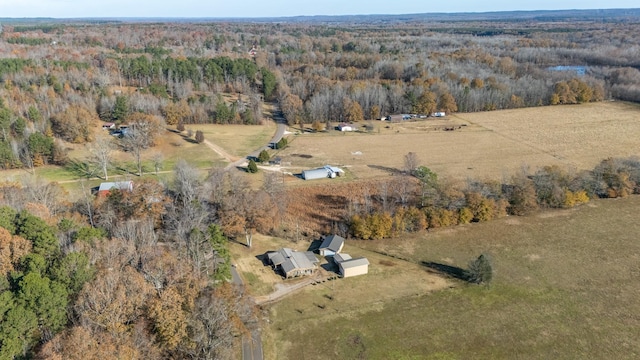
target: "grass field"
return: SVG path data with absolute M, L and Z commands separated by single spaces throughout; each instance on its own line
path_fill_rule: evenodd
M 640 357 L 640 243 L 637 239 L 640 228 L 637 218 L 640 196 L 616 200 L 600 200 L 572 210 L 547 212 L 527 217 L 510 217 L 486 223 L 473 224 L 394 240 L 350 242 L 349 252 L 370 256 L 385 253 L 410 260 L 406 262 L 393 257 L 387 257 L 395 266 L 381 265 L 381 258 L 373 258 L 369 276 L 335 280 L 335 288 L 313 287 L 273 305 L 269 310 L 270 323 L 263 337 L 267 339 L 267 359 L 515 359 L 631 359 Z M 422 288 L 424 276 L 433 276 L 431 268 L 421 265 L 427 261 L 461 268 L 484 251 L 492 256 L 495 273 L 491 287 L 468 285 L 458 280 L 448 280 L 454 286 L 437 292 Z M 412 266 L 420 268 L 421 277 L 404 270 Z M 380 276 L 381 268 L 388 275 L 396 273 L 397 278 Z M 409 286 L 414 291 L 400 291 Z
M 601 102 L 580 105 L 544 107 L 452 115 L 445 120 L 428 120 L 400 123 L 373 122 L 375 129 L 370 133 L 341 133 L 333 130 L 326 133 L 291 135 L 290 147 L 278 153 L 284 160 L 291 163 L 294 172 L 310 167 L 328 164 L 342 166 L 356 178 L 368 178 L 388 175 L 392 169 L 402 170 L 404 155 L 415 151 L 422 163 L 443 176 L 464 179 L 468 177 L 500 179 L 504 176 L 509 176 L 524 165 L 534 169 L 539 166 L 554 165 L 578 169 L 590 169 L 601 160 L 608 157 L 639 155 L 640 143 L 640 105 L 621 102 Z M 453 127 L 455 131 L 443 131 L 447 127 Z
M 155 167 L 152 159 L 157 153 L 162 155 L 160 178 L 166 178 L 179 160 L 183 159 L 194 166 L 204 171 L 213 167 L 223 167 L 229 162 L 203 144 L 198 144 L 182 135 L 172 131 L 168 131 L 157 141 L 157 145 L 143 152 L 143 170 L 147 176 L 155 176 Z M 268 143 L 275 130 L 275 124 L 267 122 L 267 125 L 253 126 L 221 125 L 190 125 L 186 128 L 193 131 L 200 130 L 204 132 L 206 140 L 214 143 L 233 155 L 242 156 Z M 71 193 L 76 193 L 80 188 L 79 179 L 87 179 L 88 174 L 84 171 L 89 154 L 86 145 L 68 144 L 68 156 L 72 164 L 65 167 L 51 165 L 35 168 L 36 178 L 58 182 Z M 115 150 L 113 154 L 112 167 L 109 172 L 109 181 L 114 181 L 137 178 L 137 169 L 134 161 L 130 155 L 124 152 Z M 0 180 L 23 182 L 25 178 L 33 178 L 33 172 L 22 169 L 0 171 Z M 88 180 L 86 186 L 97 186 L 102 180 L 95 176 L 103 175 L 97 171 L 92 179 Z

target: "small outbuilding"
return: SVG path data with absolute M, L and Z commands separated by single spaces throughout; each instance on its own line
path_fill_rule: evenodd
M 345 260 L 338 262 L 339 272 L 343 278 L 361 275 L 367 274 L 368 272 L 369 261 L 365 257 L 356 258 L 352 258 L 347 254 L 343 254 L 342 258 L 349 258 Z
M 343 253 L 338 253 L 333 256 L 333 257 L 334 262 L 337 264 L 352 259 L 352 258 L 349 254 Z
M 340 123 L 335 129 L 344 132 L 351 131 L 355 131 L 356 129 L 355 127 L 349 124 L 344 123 Z
M 120 182 L 105 182 L 101 183 L 98 189 L 98 196 L 106 196 L 113 190 L 129 191 L 129 192 L 133 191 L 133 181 L 122 181 Z
M 328 178 L 334 178 L 340 176 L 344 174 L 344 170 L 328 165 L 323 166 L 325 167 L 315 169 L 307 170 L 302 171 L 301 177 L 305 180 L 310 180 Z
M 339 235 L 331 234 L 333 235 L 326 236 L 320 246 L 319 251 L 320 256 L 333 256 L 339 253 L 342 249 L 344 245 L 345 239 Z

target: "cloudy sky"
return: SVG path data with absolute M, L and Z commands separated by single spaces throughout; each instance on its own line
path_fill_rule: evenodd
M 444 12 L 472 12 L 525 10 L 640 8 L 639 0 L 567 0 L 561 1 L 540 0 L 536 1 L 488 0 L 484 1 L 474 0 L 343 0 L 175 0 L 0 0 L 0 17 L 53 17 L 58 18 L 81 17 L 263 17 L 309 15 L 378 14 L 394 14 Z

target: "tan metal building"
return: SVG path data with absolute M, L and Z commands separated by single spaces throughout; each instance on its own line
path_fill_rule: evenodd
M 338 262 L 339 271 L 343 278 L 361 275 L 367 274 L 368 272 L 369 261 L 366 258 L 362 257 L 353 259 L 351 258 L 347 259 Z M 343 258 L 344 257 L 348 254 L 343 254 Z

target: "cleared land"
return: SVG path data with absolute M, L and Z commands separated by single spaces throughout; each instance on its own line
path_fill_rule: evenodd
M 263 337 L 268 340 L 267 358 L 290 359 L 333 359 L 337 358 L 382 359 L 513 359 L 590 358 L 611 359 L 638 358 L 640 354 L 640 244 L 637 239 L 640 228 L 637 218 L 640 196 L 616 200 L 600 200 L 572 210 L 547 212 L 527 217 L 510 217 L 486 223 L 468 225 L 394 240 L 350 242 L 348 251 L 369 256 L 387 253 L 410 260 L 406 262 L 392 257 L 373 258 L 370 275 L 333 281 L 331 285 L 311 287 L 270 307 L 269 316 L 270 322 Z M 495 271 L 493 284 L 489 288 L 451 280 L 455 287 L 446 290 L 430 291 L 423 286 L 423 278 L 433 272 L 424 262 L 433 262 L 454 267 L 466 267 L 467 262 L 485 251 L 492 256 Z M 397 289 L 412 288 L 409 292 Z
M 524 165 L 534 169 L 539 166 L 556 165 L 578 169 L 589 169 L 604 158 L 637 155 L 640 148 L 640 105 L 621 102 L 602 102 L 579 105 L 543 107 L 453 115 L 444 120 L 428 120 L 400 123 L 371 122 L 375 128 L 371 133 L 342 133 L 332 130 L 326 133 L 292 135 L 290 139 L 290 147 L 277 154 L 291 164 L 292 172 L 315 166 L 330 164 L 345 167 L 351 177 L 368 178 L 388 175 L 395 170 L 402 170 L 404 156 L 409 152 L 417 153 L 422 163 L 443 176 L 463 179 L 468 177 L 500 179 L 504 176 L 510 176 Z M 450 132 L 444 128 L 454 128 Z
M 144 151 L 142 155 L 144 176 L 155 176 L 155 167 L 152 159 L 157 154 L 161 154 L 160 177 L 165 178 L 169 176 L 179 159 L 183 159 L 194 166 L 203 170 L 213 167 L 223 167 L 229 162 L 205 144 L 197 144 L 192 137 L 187 137 L 187 131 L 180 134 L 175 131 L 166 131 L 157 141 L 155 146 Z M 194 133 L 197 129 L 203 131 L 206 140 L 213 143 L 222 148 L 231 155 L 240 157 L 267 143 L 275 131 L 275 124 L 267 121 L 266 125 L 247 126 L 233 125 L 187 125 L 186 128 Z M 47 166 L 36 168 L 35 173 L 37 178 L 58 182 L 73 195 L 79 191 L 81 187 L 79 181 L 87 178 L 86 165 L 90 155 L 86 144 L 66 144 L 71 163 L 65 167 L 55 166 Z M 109 172 L 109 181 L 115 181 L 125 179 L 136 179 L 136 166 L 131 155 L 123 151 L 115 150 L 113 154 L 112 168 Z M 15 169 L 0 171 L 0 178 L 4 181 L 13 181 L 24 182 L 34 176 L 30 171 L 23 169 Z M 94 173 L 94 177 L 86 182 L 87 187 L 97 186 L 103 181 L 95 176 L 102 175 L 99 171 Z M 106 131 L 98 128 L 95 133 L 106 135 Z

